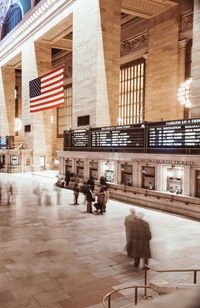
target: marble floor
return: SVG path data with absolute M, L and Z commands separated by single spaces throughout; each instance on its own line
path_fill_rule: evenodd
M 135 284 L 143 284 L 144 276 L 143 270 L 133 271 L 132 260 L 126 256 L 124 250 L 125 242 L 124 219 L 132 205 L 110 200 L 107 207 L 107 212 L 103 215 L 88 214 L 81 195 L 77 206 L 72 205 L 73 201 L 73 192 L 66 189 L 61 189 L 61 197 L 59 205 L 54 185 L 56 178 L 54 173 L 22 174 L 0 174 L 2 196 L 0 210 L 0 308 L 36 308 L 40 307 L 47 308 L 78 308 L 91 307 L 98 308 L 102 307 L 102 297 L 111 290 Z M 150 265 L 162 268 L 200 268 L 200 223 L 177 216 L 143 208 L 134 205 L 135 209 L 144 213 L 146 219 L 150 224 L 153 237 L 151 241 L 152 257 Z M 114 296 L 114 303 L 111 307 L 122 307 L 129 304 L 133 301 L 133 293 L 126 292 Z M 173 281 L 192 281 L 192 275 L 187 273 L 170 273 L 164 278 Z M 14 197 L 8 205 L 7 189 L 12 182 Z M 41 200 L 35 193 L 39 187 L 41 194 Z M 200 283 L 200 272 L 198 279 Z

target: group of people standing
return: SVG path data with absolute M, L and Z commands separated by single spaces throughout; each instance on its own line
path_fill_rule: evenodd
M 126 247 L 127 255 L 135 260 L 133 266 L 136 270 L 139 266 L 141 257 L 143 260 L 143 270 L 146 264 L 147 265 L 148 265 L 148 261 L 151 257 L 150 244 L 151 237 L 152 237 L 149 225 L 143 218 L 143 213 L 136 213 L 136 212 L 134 208 L 130 208 L 130 213 L 125 219 L 124 223 L 126 231 Z
M 106 181 L 107 180 L 103 177 L 100 178 L 100 187 L 99 192 L 95 192 L 95 183 L 93 177 L 91 176 L 83 186 L 82 189 L 81 189 L 85 197 L 84 203 L 86 203 L 86 210 L 88 213 L 103 214 L 103 212 L 106 212 L 106 205 L 108 198 L 108 189 Z M 73 189 L 74 193 L 74 205 L 78 205 L 78 199 L 80 190 L 79 187 L 78 182 L 76 182 Z M 95 208 L 94 212 L 93 210 L 93 205 Z

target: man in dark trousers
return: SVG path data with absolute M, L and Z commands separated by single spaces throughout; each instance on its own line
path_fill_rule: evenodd
M 87 205 L 87 211 L 88 213 L 92 213 L 92 203 L 94 200 L 94 199 L 91 186 L 89 185 L 87 185 L 86 195 Z

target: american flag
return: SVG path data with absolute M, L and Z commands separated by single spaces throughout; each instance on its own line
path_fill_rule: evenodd
M 42 76 L 30 81 L 29 83 L 30 101 L 30 112 L 36 112 L 45 110 L 58 107 L 64 103 L 64 67 L 60 67 Z

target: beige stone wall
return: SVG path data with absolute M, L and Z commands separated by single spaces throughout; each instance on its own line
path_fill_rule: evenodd
M 51 48 L 49 45 L 36 43 L 30 43 L 25 46 L 22 53 L 22 113 L 23 125 L 31 124 L 31 133 L 24 133 L 24 140 L 28 147 L 29 148 L 33 148 L 33 170 L 39 170 L 40 168 L 39 164 L 40 156 L 45 156 L 46 162 L 46 168 L 52 167 L 52 161 L 55 154 L 56 124 L 56 110 L 54 109 L 33 113 L 30 113 L 29 106 L 29 81 L 50 71 L 51 69 Z
M 158 25 L 150 29 L 149 34 L 149 41 L 148 64 L 147 68 L 148 72 L 148 77 L 146 81 L 146 91 L 145 114 L 145 120 L 150 121 L 154 121 L 174 119 L 178 119 L 183 117 L 183 112 L 182 108 L 177 100 L 178 76 L 178 52 L 179 54 L 178 45 L 178 19 L 173 18 L 173 19 L 162 22 Z
M 119 84 L 119 66 L 120 44 L 120 0 L 115 0 L 109 1 L 101 0 L 99 5 L 99 1 L 95 0 L 87 0 L 83 1 L 78 1 L 74 11 L 73 20 L 73 127 L 77 127 L 77 117 L 81 115 L 90 115 L 91 122 L 91 126 L 100 126 L 116 124 L 118 116 Z
M 15 132 L 15 72 L 13 68 L 7 67 L 1 67 L 0 70 L 0 136 L 14 136 Z
M 145 121 L 156 121 L 174 119 L 180 119 L 184 117 L 184 111 L 177 99 L 177 93 L 180 83 L 184 81 L 185 77 L 185 46 L 187 41 L 186 39 L 179 43 L 180 35 L 180 25 L 181 15 L 185 9 L 184 7 L 175 7 L 164 13 L 149 20 L 144 20 L 137 22 L 134 26 L 125 27 L 122 31 L 122 42 L 135 37 L 138 44 L 135 44 L 135 49 L 133 48 L 132 52 L 127 54 L 121 58 L 121 63 L 126 63 L 144 56 L 146 60 L 145 113 Z M 148 43 L 147 43 L 140 39 L 143 34 L 148 35 Z
M 194 8 L 193 29 L 193 38 L 192 59 L 192 103 L 191 116 L 194 118 L 200 117 L 200 1 L 196 0 L 194 2 Z

